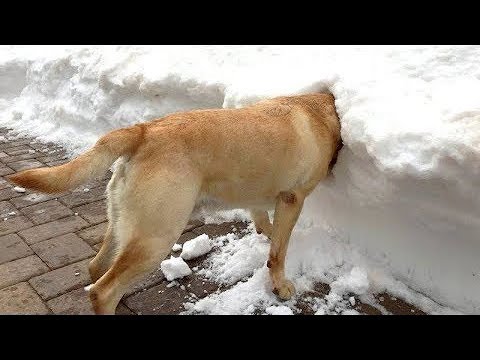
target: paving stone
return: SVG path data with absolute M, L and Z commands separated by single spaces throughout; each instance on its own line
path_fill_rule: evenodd
M 18 172 L 23 170 L 37 168 L 46 166 L 44 164 L 34 159 L 29 159 L 27 160 L 23 160 L 15 162 L 9 163 L 8 166 Z
M 58 146 L 52 143 L 46 143 L 33 139 L 33 141 L 29 142 L 28 145 L 34 149 L 37 150 L 41 150 L 47 148 L 51 148 L 52 151 L 55 146 Z
M 166 288 L 168 282 L 164 282 L 147 290 L 135 294 L 123 300 L 128 307 L 137 314 L 146 315 L 178 314 L 184 310 L 183 304 L 188 296 L 188 292 L 177 287 Z
M 121 301 L 117 307 L 116 311 L 116 315 L 136 315 L 125 305 Z
M 126 292 L 124 296 L 126 297 L 130 295 L 144 290 L 150 288 L 155 285 L 163 281 L 165 278 L 160 268 L 145 276 L 142 280 L 136 281 L 130 289 Z
M 10 213 L 15 212 L 16 214 L 14 215 L 18 214 L 18 211 L 10 202 L 6 201 L 0 201 L 0 221 L 4 219 L 2 218 L 8 217 L 13 215 L 7 215 Z
M 15 171 L 7 166 L 6 166 L 1 163 L 0 164 L 0 176 L 4 176 L 9 175 L 14 173 Z
M 0 178 L 0 190 L 4 190 L 3 189 L 11 187 L 10 183 L 6 180 L 1 177 Z
M 17 155 L 19 154 L 28 152 L 28 150 L 31 150 L 30 146 L 28 145 L 28 141 L 21 141 L 19 142 L 12 142 L 8 144 L 4 148 L 0 147 L 1 150 L 9 155 Z
M 3 163 L 8 164 L 13 162 L 17 162 L 22 160 L 26 160 L 34 158 L 38 155 L 34 153 L 28 153 L 27 151 L 27 153 L 11 156 L 5 157 L 0 159 Z
M 47 266 L 43 263 L 39 257 L 35 255 L 32 255 L 27 257 L 5 263 L 0 265 L 0 288 L 2 288 L 23 281 L 27 280 L 34 276 L 45 273 L 49 270 Z
M 50 312 L 41 299 L 35 292 L 28 283 L 23 282 L 0 290 L 0 314 L 35 314 L 40 315 L 45 314 L 49 314 Z
M 191 275 L 184 278 L 175 280 L 180 283 L 180 286 L 166 287 L 170 283 L 166 281 L 148 289 L 129 296 L 123 300 L 128 307 L 137 314 L 147 315 L 172 314 L 178 314 L 185 310 L 183 304 L 189 301 L 190 293 L 195 294 L 198 298 L 202 298 L 214 292 L 218 289 L 217 285 L 200 278 Z M 185 290 L 180 287 L 182 284 Z
M 393 297 L 386 293 L 381 293 L 374 296 L 384 308 L 389 312 L 396 315 L 427 315 L 423 311 L 407 303 L 401 299 Z
M 93 179 L 79 186 L 71 191 L 72 194 L 82 193 L 85 192 L 85 189 L 89 189 L 88 190 L 103 186 L 105 189 L 105 179 L 101 178 L 96 178 L 98 179 Z
M 197 237 L 198 235 L 193 232 L 185 232 L 187 233 L 183 233 L 177 241 L 176 243 L 179 244 L 183 245 L 185 242 Z
M 7 189 L 0 190 L 0 201 L 7 200 L 23 195 L 23 194 L 16 191 L 11 188 L 5 188 Z
M 100 201 L 94 202 L 77 207 L 72 208 L 73 212 L 77 213 L 85 219 L 92 224 L 96 224 L 107 221 L 107 208 L 105 199 Z
M 31 245 L 32 250 L 51 268 L 55 269 L 95 255 L 95 253 L 90 246 L 75 234 L 70 233 Z
M 68 159 L 68 156 L 66 155 L 66 151 L 63 150 L 63 151 L 56 152 L 51 154 L 45 155 L 47 153 L 37 152 L 37 160 L 44 163 L 47 163 L 60 160 Z M 38 156 L 40 154 L 44 155 L 42 156 Z
M 64 159 L 62 160 L 58 160 L 46 163 L 45 165 L 51 167 L 62 165 L 70 161 L 68 159 Z
M 71 315 L 93 315 L 95 314 L 87 292 L 82 288 L 80 288 L 50 300 L 47 302 L 48 306 L 53 312 L 54 314 Z M 116 310 L 116 315 L 134 315 L 123 303 L 119 303 Z
M 14 216 L 12 217 L 8 217 L 7 220 L 0 220 L 0 236 L 3 236 L 12 233 L 17 232 L 23 229 L 30 228 L 34 224 L 28 220 L 25 216 Z
M 47 222 L 57 220 L 61 218 L 69 216 L 75 213 L 60 202 L 55 200 L 51 200 L 46 202 L 26 207 L 25 207 L 20 211 L 26 216 L 34 223 L 38 225 Z
M 54 195 L 39 193 L 31 193 L 20 197 L 16 197 L 10 200 L 12 204 L 19 209 L 28 206 L 36 204 L 47 201 L 53 199 L 58 198 L 58 195 Z
M 55 298 L 48 301 L 47 304 L 54 314 L 73 315 L 93 315 L 94 313 L 88 294 L 82 287 Z
M 4 236 L 0 237 L 0 264 L 25 257 L 34 253 L 24 242 L 18 235 L 14 234 Z
M 247 228 L 248 224 L 244 222 L 226 222 L 228 223 L 216 224 L 206 224 L 202 226 L 196 228 L 192 230 L 195 234 L 200 235 L 204 233 L 211 237 L 211 238 L 226 235 L 229 233 L 239 233 L 243 230 Z
M 106 231 L 108 224 L 109 223 L 105 222 L 87 228 L 80 231 L 76 233 L 77 235 L 90 245 L 92 246 L 96 244 L 100 243 L 103 241 L 103 237 Z
M 200 226 L 204 225 L 204 223 L 202 221 L 198 220 L 193 220 L 189 222 L 183 232 L 184 233 L 188 232 Z
M 71 216 L 69 217 L 63 218 L 55 221 L 35 226 L 25 230 L 19 232 L 19 235 L 29 244 L 37 243 L 50 238 L 72 232 L 75 232 L 89 225 L 87 222 L 78 216 Z
M 105 189 L 102 187 L 97 187 L 89 190 L 88 192 L 78 192 L 63 196 L 58 199 L 63 202 L 67 207 L 73 207 L 100 200 L 101 199 L 105 199 Z
M 88 270 L 88 264 L 91 259 L 87 259 L 82 261 L 51 271 L 39 276 L 37 276 L 29 280 L 29 283 L 44 300 L 48 300 L 68 292 L 72 290 L 80 288 L 90 284 L 91 280 Z
M 39 153 L 37 153 L 37 155 L 36 159 L 41 162 L 45 164 L 48 164 L 56 161 L 65 160 L 69 158 L 65 155 L 59 155 L 55 154 L 44 156 L 38 156 Z
M 2 166 L 0 163 L 0 176 L 4 176 L 7 175 L 15 173 L 13 172 L 15 171 L 10 168 L 6 166 Z

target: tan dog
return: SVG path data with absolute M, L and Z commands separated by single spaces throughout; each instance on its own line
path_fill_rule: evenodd
M 76 187 L 94 177 L 102 176 L 117 159 L 121 158 L 108 185 L 108 212 L 109 224 L 100 250 L 88 267 L 94 284 L 90 290 L 90 297 L 96 314 L 114 314 L 118 303 L 136 278 L 153 270 L 169 253 L 185 227 L 195 207 L 204 202 L 212 201 L 233 208 L 250 209 L 257 231 L 265 233 L 272 241 L 268 263 L 274 293 L 283 299 L 289 299 L 294 293 L 294 286 L 284 275 L 285 257 L 291 232 L 301 211 L 305 198 L 328 173 L 329 167 L 341 143 L 339 121 L 335 108 L 333 95 L 327 94 L 312 94 L 301 96 L 279 97 L 239 109 L 200 110 L 173 114 L 161 119 L 113 131 L 100 138 L 93 148 L 70 162 L 61 166 L 28 170 L 9 176 L 10 180 L 24 187 L 48 193 L 61 192 Z M 275 208 L 273 227 L 266 210 Z

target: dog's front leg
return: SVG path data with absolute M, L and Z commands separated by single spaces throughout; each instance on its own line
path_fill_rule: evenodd
M 261 210 L 252 209 L 250 212 L 254 222 L 256 230 L 258 234 L 264 234 L 269 238 L 271 238 L 272 234 L 272 225 L 269 218 L 267 211 Z
M 285 259 L 289 240 L 294 226 L 298 218 L 303 206 L 305 196 L 299 191 L 289 191 L 280 193 L 277 199 L 275 210 L 269 258 L 267 265 L 273 285 L 273 292 L 277 294 L 281 299 L 286 300 L 290 299 L 295 294 L 295 288 L 291 281 L 286 279 L 284 270 L 285 266 Z

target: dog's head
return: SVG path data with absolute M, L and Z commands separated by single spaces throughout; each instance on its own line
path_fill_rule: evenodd
M 338 156 L 339 151 L 340 151 L 343 146 L 343 142 L 340 138 L 337 144 L 336 149 L 329 164 L 329 173 L 331 173 L 334 166 L 335 166 Z

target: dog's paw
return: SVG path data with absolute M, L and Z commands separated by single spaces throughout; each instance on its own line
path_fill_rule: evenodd
M 289 300 L 295 293 L 295 288 L 292 282 L 288 280 L 284 280 L 283 282 L 276 286 L 273 290 L 273 291 L 280 299 L 285 300 Z

